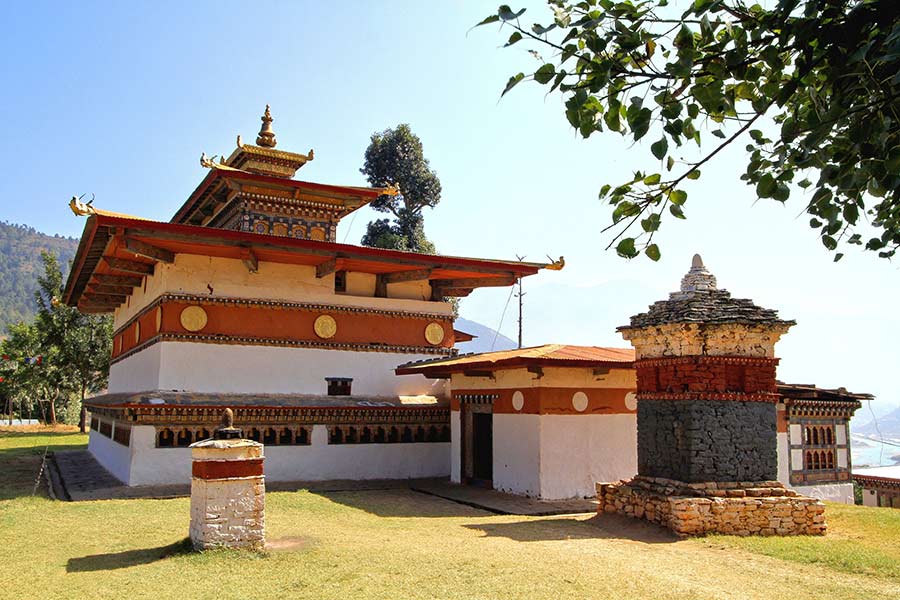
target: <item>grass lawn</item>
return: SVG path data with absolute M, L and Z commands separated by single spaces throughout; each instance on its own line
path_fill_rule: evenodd
M 184 542 L 188 526 L 188 499 L 57 502 L 31 492 L 45 444 L 60 447 L 84 444 L 84 436 L 68 432 L 13 434 L 0 431 L 0 589 L 4 598 L 310 598 L 322 599 L 495 598 L 686 598 L 844 599 L 900 598 L 900 511 L 830 505 L 827 514 L 832 532 L 825 538 L 733 538 L 725 536 L 679 541 L 646 523 L 613 517 L 588 515 L 545 517 L 499 516 L 407 490 L 330 493 L 272 493 L 267 496 L 267 535 L 274 548 L 264 554 L 223 551 L 192 553 Z

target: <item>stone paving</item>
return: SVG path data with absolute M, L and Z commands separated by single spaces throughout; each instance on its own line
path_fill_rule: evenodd
M 544 501 L 473 486 L 453 484 L 445 479 L 439 480 L 427 480 L 420 483 L 411 483 L 410 488 L 415 491 L 425 493 L 498 514 L 533 516 L 539 516 L 596 512 L 599 503 L 593 499 L 578 499 L 554 501 Z
M 452 484 L 445 478 L 432 479 L 386 480 L 337 480 L 314 482 L 266 482 L 267 491 L 287 491 L 308 490 L 314 492 L 327 492 L 405 489 L 439 497 L 498 514 L 537 516 L 593 512 L 597 510 L 597 500 L 542 501 L 477 487 Z M 48 462 L 48 475 L 53 496 L 62 500 L 81 501 L 114 499 L 186 497 L 190 495 L 190 485 L 126 486 L 100 465 L 87 450 L 54 452 Z

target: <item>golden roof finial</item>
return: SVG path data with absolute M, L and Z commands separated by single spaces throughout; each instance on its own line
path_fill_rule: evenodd
M 267 103 L 264 114 L 261 118 L 262 124 L 260 131 L 256 140 L 257 145 L 264 147 L 274 148 L 277 143 L 274 131 L 272 129 L 271 124 L 273 121 L 270 111 L 270 107 Z

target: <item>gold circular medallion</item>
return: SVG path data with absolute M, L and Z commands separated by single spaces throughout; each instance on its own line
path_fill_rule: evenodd
M 190 332 L 196 332 L 200 331 L 206 326 L 208 319 L 206 311 L 200 306 L 188 306 L 180 313 L 180 322 L 183 328 Z
M 159 306 L 156 311 L 155 320 L 156 333 L 159 333 L 161 329 L 162 311 L 161 306 Z
M 425 337 L 428 342 L 433 345 L 438 345 L 444 340 L 445 334 L 444 329 L 438 322 L 432 322 L 427 325 L 425 329 Z
M 135 344 L 139 343 L 140 339 L 140 324 L 139 322 L 135 322 L 134 336 L 134 340 Z
M 314 329 L 317 336 L 324 339 L 332 338 L 336 334 L 337 328 L 337 324 L 334 318 L 329 315 L 321 315 L 314 321 Z

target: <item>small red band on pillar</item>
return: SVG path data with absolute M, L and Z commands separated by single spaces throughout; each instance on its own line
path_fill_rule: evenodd
M 192 465 L 192 476 L 201 479 L 218 479 L 259 476 L 263 476 L 263 459 L 249 459 L 245 460 L 219 461 L 194 461 Z

